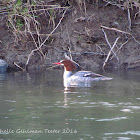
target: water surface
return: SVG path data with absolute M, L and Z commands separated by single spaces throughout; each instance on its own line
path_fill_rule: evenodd
M 106 81 L 94 83 L 92 87 L 74 88 L 64 89 L 62 81 L 62 71 L 47 71 L 45 72 L 23 73 L 24 72 L 10 73 L 4 75 L 0 74 L 0 140 L 47 140 L 91 140 L 89 139 L 98 140 L 140 140 L 140 78 L 139 72 L 135 71 L 109 73 L 108 76 L 115 78 L 111 81 Z

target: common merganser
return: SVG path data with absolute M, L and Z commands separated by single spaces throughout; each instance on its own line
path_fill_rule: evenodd
M 75 70 L 76 70 L 76 65 L 70 60 L 64 59 L 57 63 L 52 63 L 58 65 L 63 65 L 64 67 L 64 72 L 63 76 L 64 84 L 65 87 L 80 86 L 84 84 L 84 86 L 89 86 L 93 81 L 106 80 L 112 80 L 113 78 L 102 76 L 104 75 L 97 74 L 90 71 L 79 71 L 75 73 L 72 72 Z

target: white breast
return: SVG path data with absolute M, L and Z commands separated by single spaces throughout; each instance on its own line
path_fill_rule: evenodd
M 63 75 L 63 79 L 65 80 L 72 76 L 72 72 L 70 71 L 65 71 Z

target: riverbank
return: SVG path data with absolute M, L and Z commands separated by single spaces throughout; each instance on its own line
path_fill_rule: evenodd
M 100 0 L 95 2 L 89 1 L 65 1 L 60 2 L 56 0 L 54 1 L 46 2 L 44 1 L 36 3 L 34 1 L 22 3 L 10 2 L 4 3 L 4 1 L 1 2 L 0 23 L 0 58 L 6 60 L 11 70 L 20 69 L 26 69 L 30 70 L 38 68 L 47 67 L 54 62 L 64 59 L 64 52 L 71 56 L 73 60 L 80 64 L 81 67 L 85 69 L 127 69 L 140 67 L 140 57 L 139 59 L 140 51 L 140 34 L 139 30 L 140 26 L 140 21 L 137 7 L 133 4 L 131 8 L 131 3 L 128 4 L 129 8 L 125 7 L 125 3 L 110 3 Z M 6 11 L 7 6 L 11 10 Z M 14 7 L 15 6 L 14 10 L 10 7 Z

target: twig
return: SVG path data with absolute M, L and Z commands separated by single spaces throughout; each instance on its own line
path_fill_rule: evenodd
M 66 7 L 59 7 L 61 6 L 57 7 L 48 8 L 44 9 L 46 8 L 42 9 L 34 10 L 33 11 L 33 12 L 37 12 L 46 11 L 53 9 L 66 9 Z M 12 13 L 14 12 L 9 12 L 9 10 L 7 9 L 12 9 L 10 8 L 12 7 L 6 9 L 6 10 L 0 11 L 0 14 L 7 14 L 16 15 Z M 24 14 L 30 14 L 32 11 L 27 11 L 29 12 L 24 12 Z M 34 5 L 33 7 L 35 7 Z M 32 6 L 31 5 L 31 7 L 32 7 Z M 37 6 L 36 5 L 36 7 L 37 7 Z
M 101 47 L 97 44 L 95 45 L 100 49 L 103 54 L 105 54 Z
M 120 37 L 118 37 L 115 41 L 108 54 L 105 60 L 103 66 L 103 70 L 104 68 L 105 67 L 110 55 L 111 55 L 112 50 L 113 50 L 117 43 Z
M 138 61 L 133 62 L 133 64 L 138 63 L 140 62 L 140 60 L 136 60 Z
M 33 11 L 32 12 L 33 18 L 33 22 L 37 35 L 38 38 L 38 42 L 36 43 L 35 39 L 31 31 L 31 36 L 32 36 L 34 43 L 35 41 L 36 48 L 38 48 L 38 47 L 37 43 L 38 43 L 40 47 L 41 41 L 39 33 L 39 27 L 38 27 L 40 23 L 37 21 L 36 22 L 35 16 Z M 45 56 L 41 49 L 39 49 L 39 51 L 43 57 L 44 59 L 45 57 Z M 33 10 L 32 8 L 30 9 Z M 42 58 L 42 57 L 41 56 L 41 58 Z
M 55 31 L 59 26 L 61 23 L 65 15 L 65 14 L 69 7 L 64 11 L 64 12 L 62 16 L 57 25 L 48 36 L 40 46 L 39 48 L 41 48 L 45 43 L 48 39 Z
M 70 54 L 77 55 L 96 55 L 107 56 L 107 53 L 106 55 L 103 51 L 103 53 L 93 52 L 84 52 L 82 53 L 72 53 Z
M 103 28 L 102 29 L 102 30 L 104 34 L 106 41 L 110 48 L 111 48 L 111 44 L 109 42 L 106 34 Z
M 70 55 L 70 59 L 73 60 L 72 57 L 71 53 L 71 49 L 72 48 L 68 47 Z
M 105 26 L 101 26 L 101 28 L 102 28 L 115 31 L 125 34 L 131 35 L 131 33 L 127 32 L 114 28 L 107 27 Z
M 36 42 L 32 32 L 31 33 L 30 26 L 30 19 L 29 19 L 26 17 L 24 17 L 26 27 L 25 25 L 26 28 L 27 26 L 27 31 L 25 28 L 25 33 L 28 32 L 31 36 L 36 48 L 38 48 L 38 45 L 36 44 L 40 43 L 39 38 L 39 33 L 37 28 L 36 25 L 35 25 L 34 25 L 36 30 L 36 33 L 38 37 L 38 43 Z M 45 56 L 41 49 L 39 49 L 39 51 L 43 56 L 44 58 Z M 33 22 L 34 24 L 35 24 L 37 23 L 34 23 L 35 22 L 36 22 L 33 18 Z
M 114 2 L 114 3 L 111 1 L 103 0 L 103 1 L 108 3 L 104 6 L 110 5 L 108 4 L 114 5 L 120 8 L 123 8 L 123 5 L 118 4 Z
M 13 33 L 15 37 L 16 43 L 18 39 L 18 36 L 20 38 L 18 34 L 16 33 L 18 32 L 15 26 L 14 25 L 12 20 L 10 19 L 8 19 L 9 22 L 12 26 L 14 30 Z
M 131 19 L 129 7 L 128 8 L 127 10 L 128 14 L 128 27 L 131 32 Z
M 114 51 L 113 50 L 112 48 L 111 50 L 112 47 L 108 40 L 107 35 L 104 30 L 102 27 L 102 30 L 104 34 L 107 44 L 109 45 L 110 49 L 116 57 L 118 61 L 118 58 Z
M 101 28 L 102 28 L 115 31 L 125 34 L 130 35 L 134 40 L 136 42 L 139 44 L 140 44 L 140 42 L 137 40 L 135 38 L 131 33 L 127 32 L 114 28 L 107 27 L 105 26 L 101 26 Z
M 119 48 L 115 53 L 117 53 L 125 44 L 129 42 L 130 39 L 127 40 L 127 41 L 122 44 L 121 45 Z M 111 60 L 114 58 L 114 54 L 110 59 Z
M 28 64 L 30 59 L 34 52 L 38 51 L 40 48 L 41 50 L 41 48 L 49 38 L 55 31 L 59 26 L 61 23 L 65 15 L 65 14 L 69 7 L 64 11 L 64 12 L 61 18 L 56 26 L 47 37 L 41 44 L 37 49 L 32 50 L 28 57 L 26 64 L 27 67 Z
M 14 65 L 18 67 L 19 68 L 24 71 L 25 69 L 20 66 L 15 62 L 14 61 Z
M 87 21 L 91 20 L 89 19 L 91 18 L 95 15 L 93 14 L 87 18 Z
M 85 0 L 84 0 L 83 4 L 84 2 L 84 6 L 85 16 L 87 16 L 87 13 L 86 4 Z

